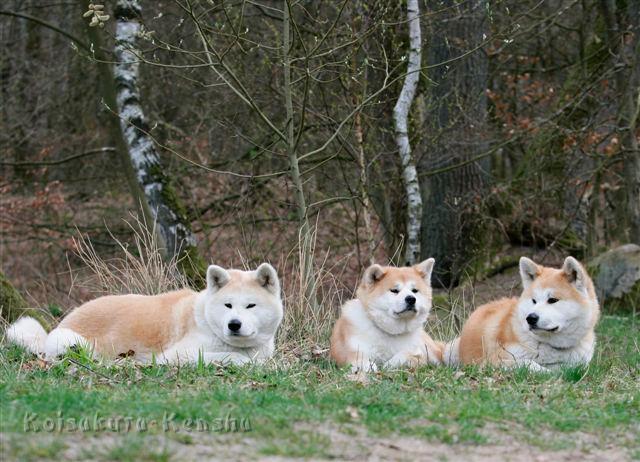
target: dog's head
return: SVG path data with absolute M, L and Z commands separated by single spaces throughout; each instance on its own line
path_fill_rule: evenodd
M 241 347 L 254 347 L 264 345 L 273 339 L 275 333 L 283 318 L 283 309 L 280 291 L 280 285 L 276 270 L 269 264 L 263 263 L 254 271 L 227 270 L 215 265 L 208 266 L 207 275 L 207 287 L 205 291 L 204 316 L 208 324 L 221 339 L 232 346 Z
M 366 269 L 357 291 L 357 297 L 361 302 L 370 317 L 379 328 L 392 335 L 402 334 L 417 329 L 421 329 L 429 314 L 432 304 L 432 291 L 430 282 L 434 259 L 430 258 L 414 266 L 401 268 L 391 267 L 385 267 L 375 264 Z
M 518 316 L 522 327 L 528 330 L 539 340 L 559 348 L 572 347 L 595 326 L 599 316 L 599 306 L 592 281 L 581 264 L 574 257 L 567 257 L 561 269 L 548 268 L 539 265 L 523 256 L 520 260 L 520 272 L 524 289 L 518 304 Z

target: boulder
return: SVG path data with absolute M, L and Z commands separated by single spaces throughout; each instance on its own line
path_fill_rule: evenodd
M 638 304 L 640 296 L 640 246 L 633 244 L 626 244 L 608 251 L 598 256 L 588 263 L 588 270 L 593 279 L 600 302 L 603 303 L 611 299 L 625 300 L 626 303 Z M 640 307 L 640 306 L 627 306 L 631 309 Z

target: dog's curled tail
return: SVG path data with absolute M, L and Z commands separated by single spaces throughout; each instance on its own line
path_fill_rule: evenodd
M 460 364 L 460 360 L 459 349 L 460 338 L 457 338 L 452 341 L 445 344 L 443 352 L 443 364 L 450 366 L 455 366 Z
M 5 334 L 8 341 L 19 345 L 31 352 L 37 354 L 43 354 L 45 350 L 45 345 L 47 337 L 47 333 L 40 323 L 35 319 L 31 317 L 22 317 L 8 327 Z

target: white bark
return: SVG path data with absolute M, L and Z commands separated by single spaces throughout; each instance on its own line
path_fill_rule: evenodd
M 416 167 L 412 158 L 408 132 L 408 116 L 416 91 L 419 79 L 421 62 L 421 33 L 419 19 L 419 7 L 418 0 L 407 0 L 407 16 L 409 28 L 409 55 L 407 73 L 401 92 L 393 111 L 395 136 L 402 167 L 403 178 L 407 199 L 407 209 L 405 251 L 405 264 L 414 265 L 420 257 L 420 234 L 422 210 L 422 199 Z
M 163 172 L 159 157 L 152 139 L 147 135 L 149 128 L 141 104 L 140 90 L 138 85 L 139 67 L 137 40 L 141 30 L 139 19 L 141 9 L 138 0 L 118 0 L 115 11 L 116 23 L 116 38 L 115 52 L 117 63 L 115 67 L 116 99 L 122 133 L 137 180 L 143 191 L 151 213 L 169 256 L 180 255 L 186 250 L 195 246 L 195 239 L 178 206 L 175 194 Z

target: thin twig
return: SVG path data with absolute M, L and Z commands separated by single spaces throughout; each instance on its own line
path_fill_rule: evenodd
M 110 152 L 114 152 L 117 150 L 113 147 L 104 147 L 95 149 L 78 154 L 70 156 L 64 158 L 59 160 L 49 161 L 24 161 L 18 162 L 4 161 L 0 161 L 0 165 L 5 166 L 22 167 L 35 166 L 33 167 L 42 166 L 49 166 L 58 165 L 95 154 Z

